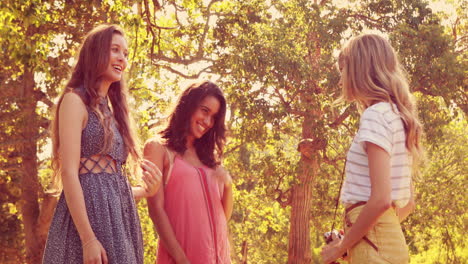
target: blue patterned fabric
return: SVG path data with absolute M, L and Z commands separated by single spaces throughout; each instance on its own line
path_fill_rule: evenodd
M 110 172 L 101 166 L 91 170 L 86 166 L 86 162 L 81 162 L 79 178 L 83 192 L 88 217 L 92 228 L 97 238 L 106 250 L 109 263 L 114 264 L 143 264 L 143 244 L 140 223 L 129 181 L 122 172 L 122 166 L 126 159 L 128 154 L 115 122 L 111 122 L 113 133 L 111 148 L 106 153 L 100 153 L 103 147 L 104 137 L 104 130 L 96 113 L 88 107 L 88 123 L 82 132 L 81 143 L 81 155 L 82 161 L 93 160 L 98 162 L 102 158 L 111 162 L 114 169 Z M 82 264 L 82 245 L 68 208 L 63 191 L 58 202 L 50 228 L 43 259 L 43 264 L 66 263 L 72 263 Z M 85 92 L 81 89 L 74 89 L 75 92 L 81 95 Z M 107 101 L 103 101 L 103 107 L 108 108 Z

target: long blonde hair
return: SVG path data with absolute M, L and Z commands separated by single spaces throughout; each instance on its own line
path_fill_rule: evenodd
M 101 153 L 105 152 L 111 147 L 113 135 L 111 127 L 111 116 L 103 114 L 103 110 L 99 106 L 99 102 L 100 98 L 98 94 L 99 85 L 103 74 L 108 66 L 111 42 L 114 34 L 125 36 L 123 30 L 115 25 L 99 25 L 88 33 L 79 51 L 78 60 L 73 69 L 71 77 L 60 97 L 54 111 L 54 116 L 51 127 L 52 149 L 52 166 L 54 173 L 52 181 L 52 190 L 57 193 L 62 189 L 60 167 L 59 150 L 60 144 L 58 132 L 59 114 L 59 109 L 65 94 L 69 92 L 73 92 L 76 88 L 84 87 L 84 93 L 77 93 L 88 107 L 96 113 L 104 129 L 104 145 Z M 133 131 L 127 100 L 128 97 L 124 79 L 122 78 L 119 82 L 115 82 L 111 84 L 108 91 L 108 95 L 113 111 L 113 116 L 116 121 L 118 129 L 123 139 L 126 149 L 130 154 L 131 162 L 128 163 L 133 170 L 136 166 L 135 163 L 139 160 L 141 155 L 137 148 L 138 140 Z
M 417 167 L 422 156 L 422 147 L 420 143 L 423 130 L 417 114 L 417 109 L 414 97 L 410 92 L 407 78 L 404 70 L 399 61 L 396 53 L 388 41 L 384 38 L 376 34 L 363 34 L 350 40 L 339 53 L 338 64 L 341 74 L 342 95 L 339 100 L 356 101 L 362 110 L 378 102 L 385 102 L 394 103 L 397 107 L 404 125 L 406 137 L 406 147 L 411 154 L 413 159 L 413 169 Z

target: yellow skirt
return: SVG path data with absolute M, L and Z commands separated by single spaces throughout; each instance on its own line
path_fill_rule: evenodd
M 366 236 L 377 248 L 377 250 L 369 243 L 362 239 L 352 248 L 348 252 L 348 259 L 349 263 L 354 264 L 404 264 L 409 263 L 409 251 L 397 216 L 394 208 L 390 208 L 380 217 L 375 225 Z M 345 217 L 350 223 L 354 224 L 364 206 L 358 206 L 347 213 Z M 347 225 L 345 223 L 345 231 Z

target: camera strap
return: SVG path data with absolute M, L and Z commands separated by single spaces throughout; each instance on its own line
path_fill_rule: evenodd
M 334 228 L 336 220 L 337 210 L 339 206 L 339 200 L 342 188 L 344 181 L 344 177 L 346 166 L 347 161 L 346 158 L 342 169 L 341 178 L 341 180 L 339 190 L 336 198 L 335 201 L 334 217 L 333 218 L 331 232 L 335 229 Z

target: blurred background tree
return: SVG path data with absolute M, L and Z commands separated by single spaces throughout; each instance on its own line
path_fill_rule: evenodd
M 223 162 L 235 179 L 235 209 L 230 225 L 233 263 L 318 263 L 323 233 L 332 226 L 334 200 L 338 191 L 345 152 L 356 129 L 358 115 L 354 106 L 331 106 L 339 94 L 338 73 L 335 66 L 336 55 L 344 41 L 364 30 L 378 30 L 391 40 L 407 70 L 413 91 L 417 97 L 426 132 L 427 159 L 417 180 L 417 210 L 403 225 L 414 263 L 466 263 L 468 259 L 463 233 L 466 228 L 466 196 L 463 186 L 467 186 L 467 92 L 467 39 L 466 0 L 442 3 L 448 11 L 436 12 L 438 2 L 428 3 L 422 0 L 386 1 L 226 0 L 153 0 L 53 1 L 31 0 L 20 1 L 6 0 L 0 3 L 1 90 L 0 169 L 0 263 L 39 263 L 56 199 L 46 188 L 50 179 L 48 129 L 51 109 L 69 74 L 79 44 L 90 29 L 101 23 L 117 23 L 125 29 L 130 47 L 129 65 L 127 76 L 135 118 L 143 141 L 153 136 L 179 92 L 192 80 L 200 78 L 215 80 L 224 90 L 229 101 L 228 122 L 230 137 Z M 145 240 L 145 263 L 155 263 L 157 236 L 147 215 L 145 200 L 138 203 Z

